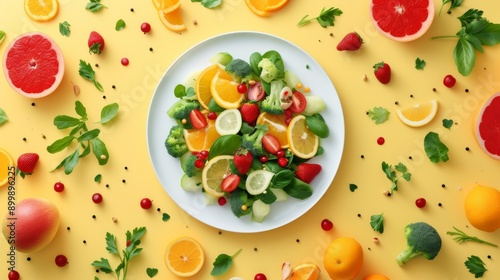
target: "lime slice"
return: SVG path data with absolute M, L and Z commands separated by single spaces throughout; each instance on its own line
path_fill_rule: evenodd
M 241 112 L 237 109 L 227 109 L 220 113 L 217 118 L 215 122 L 215 126 L 217 131 L 220 135 L 237 134 L 241 128 L 242 122 Z
M 251 172 L 248 176 L 246 182 L 246 189 L 249 194 L 253 195 L 257 195 L 263 193 L 268 187 L 274 175 L 274 173 L 266 170 L 258 170 Z

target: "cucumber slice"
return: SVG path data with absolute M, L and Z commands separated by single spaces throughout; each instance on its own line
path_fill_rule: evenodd
M 216 54 L 210 59 L 210 62 L 214 64 L 218 63 L 225 66 L 234 58 L 228 53 L 226 52 L 220 52 Z
M 299 78 L 292 72 L 288 70 L 286 72 L 285 70 L 284 80 L 287 86 L 288 86 L 293 89 L 299 90 L 297 87 L 298 84 L 302 84 Z
M 269 213 L 270 211 L 270 205 L 269 205 L 265 203 L 260 200 L 255 200 L 252 205 L 252 221 L 261 223 Z
M 208 205 L 217 203 L 218 199 L 218 197 L 216 197 L 206 192 L 203 192 L 204 196 L 204 202 Z
M 201 71 L 197 70 L 199 71 L 194 71 L 189 74 L 185 79 L 185 80 L 183 84 L 186 88 L 186 89 L 190 87 L 191 87 L 195 88 L 196 82 L 196 80 L 201 72 Z
M 190 177 L 185 174 L 183 174 L 183 176 L 181 178 L 181 186 L 185 191 L 196 192 L 201 191 L 202 187 L 201 176 L 197 175 Z
M 276 202 L 282 201 L 286 201 L 288 198 L 288 196 L 286 192 L 282 189 L 276 188 L 269 188 L 274 194 L 277 197 Z

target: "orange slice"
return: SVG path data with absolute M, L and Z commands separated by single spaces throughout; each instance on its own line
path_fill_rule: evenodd
M 0 170 L 2 170 L 2 172 L 0 172 L 0 188 L 8 183 L 9 176 L 8 172 L 10 167 L 14 166 L 14 161 L 11 155 L 5 150 L 1 148 L 0 149 Z
M 179 0 L 152 0 L 153 4 L 157 10 L 168 9 L 173 7 L 179 3 Z
M 320 270 L 318 266 L 314 264 L 308 263 L 304 263 L 306 264 L 301 264 L 293 268 L 289 280 L 315 280 L 319 278 Z
M 262 112 L 259 116 L 256 122 L 258 124 L 264 124 L 268 126 L 268 131 L 267 133 L 272 135 L 278 139 L 281 145 L 281 148 L 284 149 L 289 147 L 288 140 L 288 136 L 287 130 L 288 126 L 286 124 L 286 116 L 283 114 L 278 115 L 272 114 L 266 112 Z
M 59 4 L 57 0 L 24 0 L 24 9 L 26 14 L 32 19 L 36 21 L 47 21 L 53 18 L 58 14 Z
M 262 16 L 268 16 L 269 12 L 273 12 L 277 11 L 281 9 L 288 4 L 289 0 L 245 0 L 245 2 L 250 10 L 257 15 Z
M 312 158 L 317 152 L 319 147 L 319 137 L 310 131 L 306 123 L 306 119 L 304 115 L 297 115 L 290 121 L 287 132 L 289 148 L 295 155 L 301 158 L 306 159 Z
M 158 14 L 161 21 L 169 30 L 174 31 L 182 31 L 186 30 L 186 27 L 183 20 L 182 13 L 180 2 L 178 2 L 172 6 L 158 11 Z
M 212 97 L 217 104 L 223 108 L 228 109 L 232 109 L 239 108 L 244 97 L 244 94 L 240 94 L 237 90 L 238 83 L 228 79 L 220 72 L 224 73 L 226 71 L 221 71 L 216 74 L 212 80 L 210 89 L 211 91 Z
M 216 129 L 215 122 L 214 120 L 207 120 L 208 125 L 203 129 L 194 129 L 184 130 L 184 136 L 188 149 L 192 152 L 199 152 L 203 150 L 209 150 L 209 149 L 217 138 L 220 136 Z
M 199 102 L 202 107 L 208 110 L 209 108 L 208 106 L 211 99 L 212 99 L 212 95 L 210 87 L 211 87 L 211 83 L 216 74 L 220 71 L 219 77 L 229 80 L 231 80 L 231 76 L 226 72 L 217 64 L 213 64 L 202 71 L 198 76 L 196 80 L 195 89 L 196 94 Z
M 419 127 L 428 124 L 435 117 L 438 108 L 438 104 L 436 100 L 432 100 L 425 103 L 417 104 L 407 108 L 403 109 L 397 111 L 397 115 L 402 122 L 407 125 L 413 127 Z
M 202 267 L 204 263 L 204 254 L 203 250 L 201 246 L 197 241 L 192 238 L 188 237 L 181 237 L 171 242 L 167 247 L 165 254 L 165 262 L 167 267 L 171 272 L 177 276 L 182 277 L 189 277 L 195 275 Z

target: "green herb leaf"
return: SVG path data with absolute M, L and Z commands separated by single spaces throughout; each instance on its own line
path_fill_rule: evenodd
M 102 259 L 94 261 L 90 264 L 93 266 L 97 268 L 101 271 L 108 274 L 113 272 L 113 270 L 108 260 L 104 258 L 100 258 Z
M 415 68 L 418 70 L 423 70 L 426 65 L 426 64 L 425 60 L 423 60 L 417 57 L 415 63 Z
M 322 9 L 319 15 L 319 16 L 311 18 L 308 19 L 308 15 L 306 15 L 301 19 L 297 25 L 299 27 L 306 25 L 312 21 L 316 19 L 319 24 L 324 28 L 325 28 L 329 26 L 334 26 L 334 21 L 336 16 L 340 16 L 343 12 L 340 9 L 332 7 L 328 9 L 322 8 Z
M 233 155 L 235 150 L 241 147 L 242 140 L 240 135 L 231 134 L 229 135 L 225 135 L 221 136 L 215 140 L 211 147 L 209 151 L 209 156 L 208 160 L 209 160 L 219 155 Z
M 70 156 L 69 155 L 65 161 L 64 166 L 64 170 L 66 175 L 71 174 L 74 169 L 74 167 L 78 164 L 79 158 L 79 149 L 77 146 L 77 148 Z
M 381 124 L 387 121 L 389 117 L 390 112 L 386 109 L 382 107 L 375 107 L 369 110 L 367 115 L 373 120 L 375 121 L 375 124 Z
M 47 151 L 52 154 L 59 152 L 63 150 L 70 145 L 75 138 L 74 136 L 69 135 L 57 140 L 47 147 Z
M 94 178 L 94 182 L 99 183 L 101 182 L 102 176 L 101 174 L 97 174 Z
M 448 10 L 448 12 L 457 7 L 461 6 L 463 0 L 443 0 L 442 3 L 442 5 L 440 9 L 439 14 L 440 14 L 442 9 L 444 5 L 450 2 L 451 2 L 451 4 Z
M 488 245 L 495 247 L 498 247 L 498 245 L 483 240 L 477 237 L 467 235 L 466 233 L 460 230 L 455 227 L 453 227 L 455 230 L 455 232 L 451 231 L 448 231 L 447 234 L 451 236 L 457 236 L 453 238 L 453 239 L 459 243 L 459 244 L 470 241 Z
M 454 122 L 452 121 L 454 120 L 448 119 L 443 119 L 442 122 L 443 127 L 448 128 L 446 129 L 450 129 Z
M 92 12 L 97 12 L 103 8 L 107 7 L 99 2 L 101 1 L 99 0 L 90 0 L 90 2 L 86 4 L 86 9 Z
M 311 132 L 321 138 L 327 138 L 329 135 L 329 128 L 323 118 L 320 114 L 314 114 L 311 116 L 306 116 L 306 123 Z
M 206 8 L 210 9 L 215 8 L 221 5 L 222 1 L 223 0 L 191 0 L 191 2 L 199 2 Z
M 108 232 L 105 237 L 106 245 L 106 249 L 110 254 L 119 255 L 116 243 L 116 237 L 112 234 Z
M 4 123 L 8 121 L 8 118 L 4 110 L 0 108 L 0 126 L 4 124 Z
M 384 220 L 383 213 L 382 214 L 374 215 L 373 214 L 370 218 L 370 224 L 373 230 L 379 232 L 379 233 L 383 233 L 384 231 L 384 223 L 383 225 Z
M 468 9 L 463 15 L 458 17 L 462 27 L 465 27 L 472 22 L 476 20 L 482 19 L 483 11 L 476 9 Z
M 357 185 L 353 184 L 349 184 L 349 188 L 351 192 L 353 192 L 358 188 Z
M 95 138 L 100 134 L 100 130 L 98 129 L 92 129 L 94 130 L 87 131 L 81 134 L 77 139 L 78 142 L 82 142 L 91 140 Z
M 118 31 L 119 31 L 126 27 L 126 24 L 124 20 L 123 19 L 119 19 L 116 23 L 115 26 L 115 30 Z
M 170 215 L 166 213 L 162 213 L 162 221 L 168 221 L 170 219 Z
M 300 199 L 304 199 L 309 198 L 312 194 L 312 189 L 310 185 L 294 177 L 290 184 L 282 189 L 290 196 L 294 198 Z
M 289 169 L 284 169 L 275 173 L 271 180 L 271 182 L 270 187 L 277 188 L 283 188 L 290 184 L 294 177 L 294 172 Z
M 174 96 L 177 98 L 181 98 L 185 96 L 186 96 L 186 87 L 182 84 L 178 84 L 174 89 Z
M 495 24 L 488 22 L 485 20 L 479 20 L 479 21 L 471 23 L 471 25 L 475 23 L 479 23 L 486 22 L 485 26 L 484 28 L 480 30 L 480 32 L 473 33 L 476 38 L 478 38 L 482 45 L 487 46 L 493 46 L 500 43 L 500 24 Z
M 64 36 L 69 37 L 71 32 L 70 27 L 71 26 L 67 21 L 63 21 L 65 22 L 59 23 L 59 31 L 62 36 Z
M 117 115 L 119 108 L 119 107 L 118 103 L 111 103 L 113 104 L 106 105 L 101 111 L 101 118 L 100 123 L 105 124 L 103 123 L 107 123 L 110 121 Z
M 6 36 L 6 33 L 2 30 L 0 30 L 0 44 L 3 42 Z
M 151 278 L 152 278 L 157 275 L 158 271 L 158 269 L 154 268 L 147 268 L 146 271 L 147 275 Z
M 62 130 L 63 129 L 71 127 L 78 126 L 81 122 L 79 119 L 65 115 L 58 115 L 60 116 L 56 116 L 53 123 L 57 128 L 58 129 Z
M 459 38 L 456 46 L 454 50 L 454 60 L 458 70 L 463 76 L 467 76 L 471 73 L 473 68 L 475 64 L 476 54 L 475 54 L 473 45 L 468 41 L 464 38 Z
M 211 272 L 212 277 L 213 276 L 218 276 L 223 274 L 227 272 L 232 265 L 233 263 L 233 258 L 243 249 L 239 249 L 233 256 L 230 256 L 226 254 L 222 254 L 218 255 L 213 264 L 213 268 Z
M 471 274 L 474 274 L 475 278 L 477 278 L 482 277 L 487 270 L 483 261 L 477 256 L 471 255 L 464 263 L 465 265 L 468 269 Z
M 75 112 L 85 120 L 87 119 L 87 114 L 86 109 L 83 104 L 79 101 L 77 101 L 79 100 L 75 101 Z
M 92 150 L 98 161 L 100 165 L 104 165 L 108 162 L 109 158 L 109 156 L 108 151 L 105 144 L 97 137 L 93 139 L 92 140 Z
M 398 186 L 397 184 L 399 179 L 402 178 L 407 181 L 411 181 L 411 173 L 407 172 L 407 167 L 402 163 L 401 162 L 397 164 L 394 168 L 394 170 L 392 170 L 393 167 L 384 161 L 381 163 L 382 170 L 386 176 L 392 183 L 389 191 L 392 195 L 393 191 L 398 191 Z M 396 172 L 397 171 L 402 174 L 398 177 Z
M 99 91 L 103 92 L 104 90 L 102 86 L 95 78 L 95 72 L 90 64 L 90 63 L 85 62 L 84 60 L 80 60 L 79 69 L 79 75 L 85 79 L 92 82 Z
M 445 162 L 449 160 L 448 153 L 449 150 L 446 145 L 441 142 L 438 134 L 434 132 L 430 132 L 425 136 L 424 141 L 424 149 L 428 157 L 431 161 L 432 162 L 437 163 L 441 161 Z

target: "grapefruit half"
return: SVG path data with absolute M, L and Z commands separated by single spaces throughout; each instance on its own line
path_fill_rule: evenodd
M 486 154 L 495 159 L 500 160 L 500 91 L 492 96 L 487 100 L 479 111 L 474 128 L 475 137 L 480 147 Z
M 17 93 L 30 98 L 40 98 L 51 94 L 60 84 L 64 74 L 64 59 L 61 50 L 53 40 L 45 34 L 38 32 L 30 32 L 21 35 L 13 40 L 7 48 L 4 55 L 3 64 L 4 73 L 8 83 Z
M 370 11 L 371 19 L 376 29 L 384 36 L 393 40 L 404 42 L 415 40 L 423 35 L 429 28 L 432 24 L 435 12 L 434 1 L 430 0 L 370 0 Z

